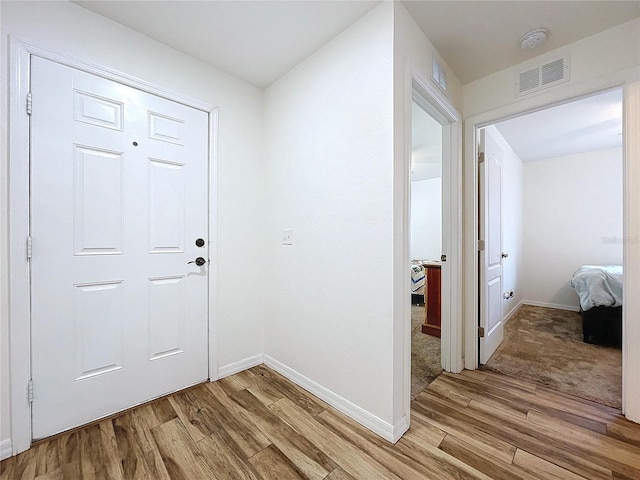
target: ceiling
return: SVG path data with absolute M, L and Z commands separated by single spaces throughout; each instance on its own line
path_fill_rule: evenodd
M 548 159 L 622 146 L 622 89 L 616 89 L 541 110 L 494 124 L 507 142 L 523 162 Z M 442 126 L 414 102 L 412 106 L 412 182 L 442 177 Z
M 265 88 L 379 4 L 380 0 L 239 1 L 73 0 L 75 4 L 106 17 L 259 87 Z M 640 16 L 640 1 L 404 1 L 402 2 L 445 60 L 464 84 Z M 610 119 L 613 97 L 605 95 L 503 122 L 497 126 L 524 161 L 608 147 L 620 139 L 621 120 Z M 436 177 L 439 139 L 424 133 L 415 137 L 413 153 L 415 179 Z M 518 48 L 519 39 L 526 31 L 543 26 L 551 31 L 547 41 L 538 49 L 525 51 Z M 418 114 L 414 118 L 422 132 L 435 132 L 425 124 L 430 121 Z
M 124 1 L 78 0 L 73 2 L 255 85 L 264 88 L 363 16 L 378 4 L 380 0 L 344 1 L 315 0 L 307 1 Z M 405 1 L 403 3 L 463 84 L 640 16 L 640 1 Z M 518 41 L 525 32 L 538 27 L 546 27 L 551 31 L 547 42 L 533 52 L 518 49 Z
M 523 115 L 494 124 L 523 162 L 528 162 L 565 156 L 622 146 L 622 89 L 616 89 Z M 414 102 L 412 106 L 412 181 L 417 181 L 442 177 L 442 126 Z
M 346 29 L 378 4 L 378 1 L 194 1 L 120 1 L 84 0 L 71 2 L 108 18 L 261 88 L 268 86 L 330 40 Z
M 523 162 L 552 158 L 608 148 L 620 147 L 622 143 L 622 91 L 618 89 L 549 108 L 501 122 L 495 125 Z
M 595 34 L 640 16 L 640 1 L 431 1 L 405 1 L 404 4 L 448 65 L 455 73 L 463 85 L 487 75 L 525 61 L 541 54 Z M 550 33 L 546 42 L 536 49 L 527 51 L 519 48 L 519 40 L 524 33 L 540 27 L 548 28 Z

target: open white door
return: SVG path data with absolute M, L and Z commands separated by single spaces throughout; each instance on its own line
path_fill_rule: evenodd
M 479 295 L 480 309 L 479 313 L 480 335 L 480 364 L 486 363 L 503 340 L 503 323 L 502 304 L 503 278 L 502 225 L 502 152 L 498 145 L 488 133 L 482 128 L 479 132 L 480 141 L 479 150 L 479 231 L 480 237 L 479 260 L 480 290 Z
M 32 410 L 33 439 L 42 438 L 208 379 L 207 300 L 208 276 L 208 117 L 207 113 L 48 60 L 32 57 L 31 178 L 31 233 L 33 245 L 31 264 L 33 405 Z

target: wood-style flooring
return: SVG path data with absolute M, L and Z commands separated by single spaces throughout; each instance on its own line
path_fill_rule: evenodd
M 29 451 L 1 462 L 0 480 L 117 479 L 191 480 L 208 479 L 310 479 L 314 480 L 377 479 L 504 479 L 600 479 L 621 480 L 640 479 L 640 426 L 625 420 L 616 410 L 490 372 L 468 372 L 441 375 L 412 402 L 411 429 L 393 446 L 269 369 L 260 366 L 214 383 L 202 384 L 88 426 L 35 444 Z

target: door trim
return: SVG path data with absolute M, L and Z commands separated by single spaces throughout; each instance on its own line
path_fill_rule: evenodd
M 395 394 L 401 413 L 394 437 L 398 439 L 408 429 L 411 394 L 411 306 L 409 301 L 411 290 L 409 273 L 410 261 L 410 224 L 411 118 L 411 107 L 414 100 L 443 124 L 443 162 L 450 161 L 449 185 L 443 185 L 443 191 L 448 190 L 449 211 L 445 211 L 443 202 L 443 238 L 446 230 L 450 244 L 441 246 L 447 256 L 448 274 L 442 276 L 442 289 L 450 291 L 449 302 L 441 304 L 443 320 L 448 314 L 449 321 L 442 321 L 441 338 L 442 347 L 441 362 L 444 370 L 457 373 L 463 369 L 463 342 L 462 338 L 463 324 L 461 305 L 462 301 L 462 145 L 462 124 L 460 115 L 447 97 L 434 87 L 418 66 L 407 60 L 405 66 L 403 105 L 403 124 L 410 127 L 405 128 L 403 143 L 403 159 L 396 166 L 397 181 L 402 183 L 395 188 L 402 189 L 398 205 L 402 212 L 399 216 L 402 233 L 401 241 L 402 257 L 398 262 L 403 273 L 396 269 L 397 278 L 402 275 L 401 288 L 394 287 L 400 294 L 398 299 L 402 313 L 401 347 L 402 369 L 402 390 Z
M 471 370 L 478 369 L 478 343 L 477 338 L 478 316 L 478 273 L 477 256 L 478 222 L 477 186 L 478 178 L 476 163 L 478 129 L 513 117 L 532 112 L 615 88 L 623 88 L 624 158 L 623 162 L 624 180 L 623 196 L 625 244 L 624 259 L 625 276 L 624 281 L 624 291 L 637 291 L 640 286 L 640 272 L 630 266 L 640 258 L 640 241 L 640 224 L 637 219 L 640 191 L 636 188 L 640 183 L 640 170 L 637 166 L 640 159 L 640 148 L 637 107 L 640 102 L 640 73 L 636 67 L 625 70 L 576 85 L 569 84 L 552 90 L 546 94 L 523 100 L 515 100 L 509 104 L 465 119 L 464 176 L 464 279 L 464 329 L 465 337 L 464 348 L 465 368 Z M 629 420 L 640 422 L 640 381 L 634 374 L 640 362 L 640 325 L 629 320 L 640 316 L 640 299 L 629 296 L 625 301 L 625 309 L 623 313 L 623 368 L 622 411 Z
M 462 321 L 458 310 L 460 303 L 460 291 L 458 287 L 460 277 L 459 268 L 461 264 L 460 245 L 461 218 L 459 218 L 461 191 L 458 184 L 461 158 L 458 146 L 460 142 L 460 117 L 448 100 L 442 98 L 435 89 L 417 75 L 412 74 L 412 99 L 435 120 L 442 125 L 442 162 L 449 161 L 449 184 L 442 184 L 442 196 L 448 195 L 447 202 L 443 202 L 442 211 L 442 237 L 448 241 L 442 243 L 442 253 L 447 255 L 447 268 L 442 270 L 442 290 L 448 292 L 448 302 L 441 301 L 442 318 L 441 333 L 441 367 L 448 372 L 459 372 L 462 368 L 462 343 L 460 334 Z M 411 175 L 409 175 L 408 188 L 411 192 Z M 409 172 L 411 172 L 411 159 L 409 158 Z M 409 272 L 409 266 L 404 270 Z M 410 210 L 409 204 L 406 211 Z M 406 219 L 410 219 L 409 213 Z
M 461 153 L 460 145 L 461 137 L 461 125 L 460 116 L 451 103 L 427 81 L 414 71 L 411 76 L 412 83 L 411 88 L 412 95 L 409 104 L 409 112 L 411 112 L 411 102 L 416 101 L 421 108 L 431 111 L 430 115 L 443 126 L 443 162 L 449 161 L 449 184 L 445 186 L 448 191 L 448 210 L 443 202 L 442 220 L 443 237 L 446 229 L 448 245 L 442 244 L 443 254 L 447 254 L 448 274 L 443 269 L 442 290 L 449 291 L 449 302 L 442 302 L 442 318 L 450 321 L 443 321 L 441 327 L 441 340 L 442 344 L 441 365 L 444 370 L 457 373 L 463 369 L 462 358 L 462 339 L 460 333 L 462 329 L 462 320 L 459 307 L 462 302 L 461 284 L 462 250 L 462 223 L 461 210 L 462 186 Z M 409 137 L 409 171 L 410 165 L 411 140 Z M 409 178 L 407 188 L 410 193 L 410 178 Z M 410 196 L 407 196 L 407 203 L 410 203 Z M 408 213 L 410 205 L 405 205 Z M 405 218 L 410 219 L 409 212 Z M 407 238 L 411 237 L 407 230 Z M 405 270 L 409 272 L 409 264 Z M 408 286 L 408 294 L 410 294 L 410 286 Z M 443 183 L 443 193 L 446 188 Z
M 217 238 L 217 210 L 214 187 L 217 181 L 218 109 L 210 104 L 120 72 L 49 50 L 14 36 L 9 36 L 9 43 L 8 112 L 9 118 L 8 133 L 8 176 L 9 198 L 8 222 L 9 234 L 8 257 L 9 340 L 10 348 L 11 426 L 12 454 L 15 455 L 30 448 L 32 440 L 31 407 L 27 398 L 27 389 L 31 374 L 31 352 L 30 337 L 31 321 L 29 264 L 26 257 L 26 239 L 30 232 L 29 161 L 30 150 L 29 119 L 26 110 L 26 97 L 29 90 L 31 74 L 30 64 L 31 56 L 36 56 L 141 90 L 148 93 L 197 109 L 208 114 L 209 203 L 208 208 L 209 217 L 210 263 L 208 289 L 208 326 L 209 336 L 208 359 L 209 377 L 213 380 L 217 379 L 217 302 L 217 245 L 212 240 Z

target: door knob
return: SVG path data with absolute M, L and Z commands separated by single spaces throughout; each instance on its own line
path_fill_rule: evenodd
M 502 253 L 501 256 L 503 258 L 508 258 L 509 255 L 506 253 Z
M 206 262 L 206 260 L 202 257 L 197 257 L 195 260 L 187 262 L 187 264 L 191 264 L 194 263 L 198 266 L 201 266 L 205 264 Z

